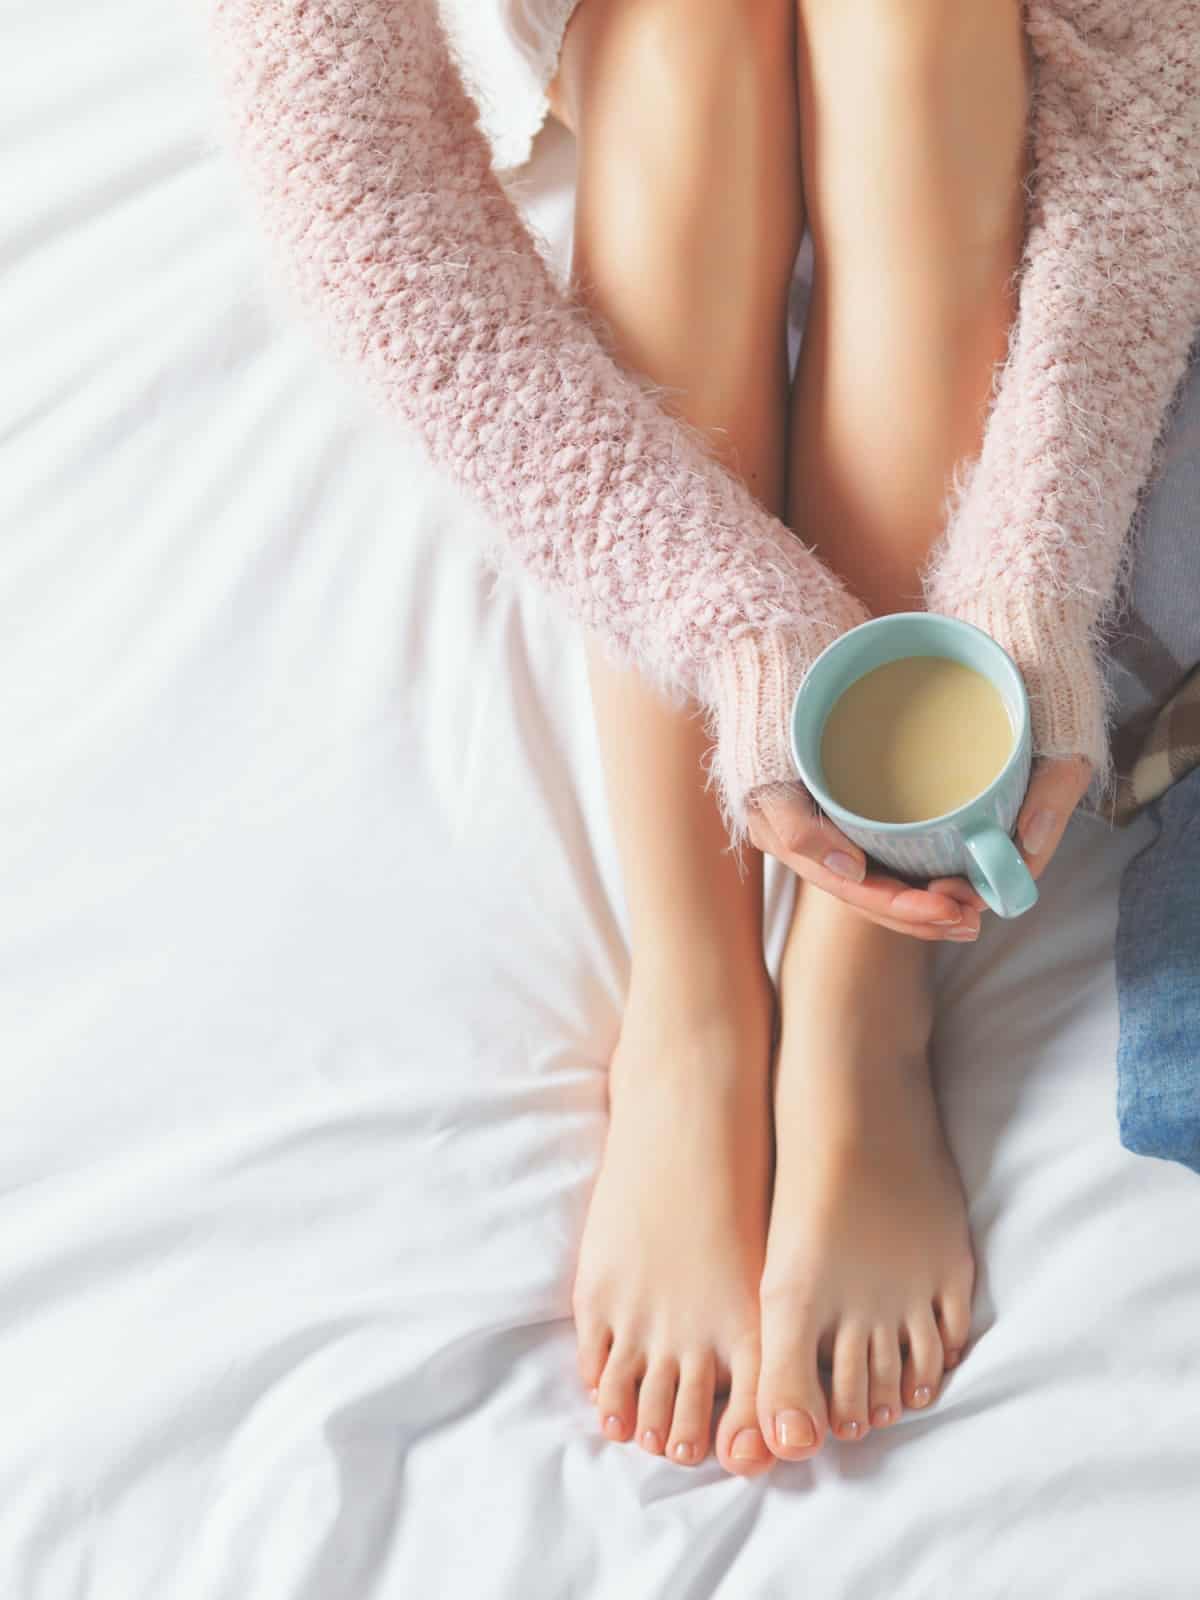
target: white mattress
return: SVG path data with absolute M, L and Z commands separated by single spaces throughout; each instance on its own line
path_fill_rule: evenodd
M 382 1597 L 846 1597 L 1194 1598 L 1200 1477 L 1200 1184 L 1183 1170 L 1123 1155 L 1114 1128 L 1113 894 L 1122 864 L 1146 837 L 1077 824 L 1036 914 L 943 958 L 940 1074 L 983 1267 L 974 1349 L 933 1414 L 751 1485 L 602 1444 L 574 1376 L 568 1301 L 573 1252 L 604 1131 L 605 1062 L 617 1025 L 627 953 L 578 640 L 534 594 L 493 586 L 477 565 L 475 516 L 267 304 L 252 231 L 230 174 L 209 143 L 210 97 L 195 33 L 154 0 L 7 8 L 0 326 L 0 1571 L 3 1600 L 378 1600 Z M 545 170 L 529 185 L 551 230 L 561 229 L 569 196 Z M 774 939 L 787 895 L 776 879 Z

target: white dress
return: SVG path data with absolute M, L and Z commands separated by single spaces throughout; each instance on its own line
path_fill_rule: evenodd
M 439 0 L 441 11 L 469 88 L 479 102 L 483 127 L 491 140 L 498 169 L 511 169 L 524 164 L 548 110 L 546 90 L 556 71 L 565 27 L 579 0 Z

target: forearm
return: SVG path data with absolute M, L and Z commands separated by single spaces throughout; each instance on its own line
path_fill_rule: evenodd
M 490 168 L 486 145 L 445 47 L 433 0 L 213 0 L 213 13 L 238 144 L 270 231 L 303 303 L 368 379 L 388 410 L 417 428 L 430 450 L 491 512 L 511 553 L 538 581 L 564 598 L 574 613 L 655 678 L 714 700 L 719 660 L 741 638 L 777 633 L 788 680 L 862 611 L 827 570 L 607 357 L 582 313 L 563 300 Z M 782 728 L 767 766 L 777 767 L 787 744 Z
M 929 604 L 979 622 L 1016 656 L 1030 685 L 1039 750 L 1045 755 L 1085 755 L 1100 769 L 1106 765 L 1104 714 L 1094 637 L 1119 585 L 1130 522 L 1153 463 L 1156 440 L 1200 321 L 1200 4 L 1195 0 L 1164 0 L 1121 9 L 1098 0 L 1029 0 L 1028 22 L 1036 63 L 1031 135 L 1033 194 L 1016 326 L 977 465 L 962 495 L 927 584 Z

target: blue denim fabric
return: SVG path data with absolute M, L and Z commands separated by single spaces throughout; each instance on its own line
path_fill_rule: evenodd
M 1154 840 L 1127 865 L 1121 884 L 1115 960 L 1121 1021 L 1118 1054 L 1118 1116 L 1122 1144 L 1134 1153 L 1175 1160 L 1200 1173 L 1200 772 L 1197 768 L 1149 808 L 1157 830 Z

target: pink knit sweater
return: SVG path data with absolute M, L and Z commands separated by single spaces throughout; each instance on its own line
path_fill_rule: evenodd
M 652 397 L 609 358 L 582 313 L 563 299 L 490 167 L 489 151 L 447 51 L 433 0 L 209 0 L 238 145 L 280 256 L 302 300 L 391 411 L 417 428 L 432 453 L 488 508 L 512 556 L 657 682 L 686 689 L 712 711 L 715 775 L 731 824 L 740 829 L 755 789 L 793 779 L 786 725 L 791 696 L 816 653 L 866 612 L 807 548 L 756 503 Z M 1033 132 L 1035 193 L 1018 323 L 977 468 L 963 490 L 929 577 L 929 604 L 980 623 L 1014 653 L 1031 687 L 1038 749 L 1107 763 L 1097 628 L 1117 584 L 1125 533 L 1200 314 L 1200 0 L 1028 0 L 1029 27 L 1038 63 Z

